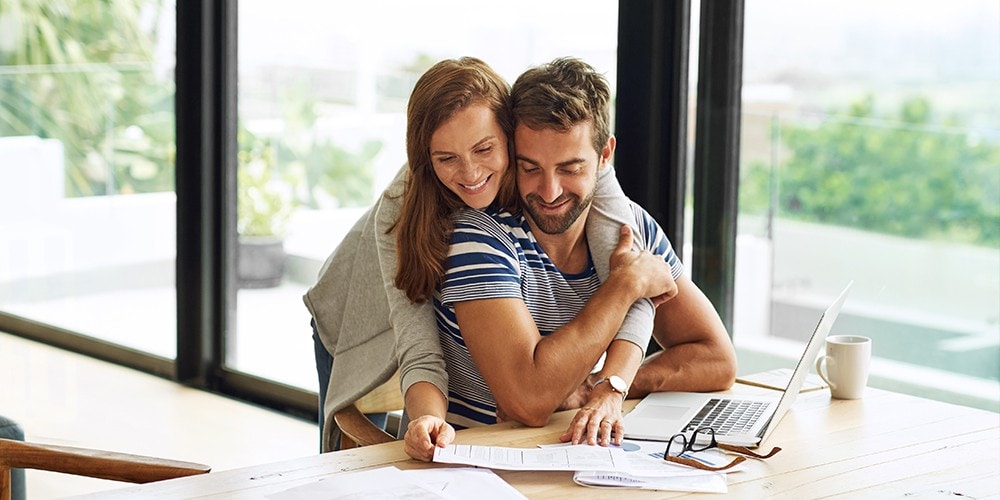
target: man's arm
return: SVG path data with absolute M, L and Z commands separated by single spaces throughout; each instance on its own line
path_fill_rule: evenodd
M 639 369 L 628 396 L 640 398 L 652 392 L 676 391 L 705 392 L 729 389 L 735 381 L 737 366 L 735 350 L 718 313 L 705 295 L 685 274 L 677 279 L 678 293 L 674 298 L 658 307 L 656 312 L 653 335 L 663 350 L 648 357 Z
M 585 378 L 613 338 L 632 303 L 639 298 L 659 295 L 665 292 L 670 279 L 671 268 L 661 259 L 647 252 L 636 253 L 631 251 L 631 230 L 623 232 L 622 240 L 614 254 L 611 275 L 587 303 L 576 318 L 547 336 L 542 336 L 523 300 L 508 298 L 474 300 L 455 303 L 455 312 L 464 342 L 493 394 L 498 406 L 503 409 L 507 417 L 531 426 L 544 425 L 551 414 Z

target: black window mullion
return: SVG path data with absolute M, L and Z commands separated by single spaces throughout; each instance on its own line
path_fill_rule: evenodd
M 657 0 L 619 1 L 618 52 L 615 134 L 618 140 L 615 157 L 616 173 L 625 193 L 649 212 L 663 228 L 679 256 L 683 259 L 684 237 L 684 213 L 687 160 L 687 113 L 690 23 L 690 0 L 663 1 Z M 647 353 L 655 352 L 660 347 L 651 339 Z
M 214 374 L 221 363 L 221 341 L 226 324 L 225 318 L 227 289 L 227 217 L 231 210 L 227 201 L 231 196 L 228 180 L 234 176 L 228 162 L 234 162 L 235 132 L 232 122 L 235 94 L 235 80 L 232 76 L 235 59 L 235 16 L 235 2 L 203 2 L 199 0 L 177 0 L 177 34 L 176 95 L 175 99 L 176 127 L 177 256 L 176 265 L 177 311 L 177 346 L 176 377 L 181 382 L 211 388 L 215 385 Z
M 618 72 L 615 133 L 618 141 L 615 163 L 619 180 L 626 194 L 646 209 L 661 225 L 681 258 L 684 245 L 684 208 L 686 183 L 688 72 L 690 25 L 690 0 L 663 1 L 657 0 L 619 1 L 618 58 Z
M 694 161 L 694 203 L 692 276 L 715 306 L 728 330 L 732 333 L 736 238 L 737 229 L 742 70 L 743 21 L 744 0 L 702 0 L 700 18 L 699 66 Z

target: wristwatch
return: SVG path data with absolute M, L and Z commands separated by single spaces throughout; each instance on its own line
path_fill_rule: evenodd
M 605 382 L 609 382 L 612 390 L 621 394 L 623 402 L 626 398 L 628 393 L 628 386 L 622 378 L 616 375 L 613 375 L 599 379 L 592 387 L 596 387 Z

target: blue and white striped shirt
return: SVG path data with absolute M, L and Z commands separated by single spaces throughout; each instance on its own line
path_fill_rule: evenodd
M 439 292 L 434 299 L 440 341 L 444 352 L 449 380 L 448 422 L 458 428 L 496 423 L 496 402 L 466 347 L 455 317 L 454 302 L 499 298 L 518 298 L 524 301 L 541 334 L 547 335 L 574 319 L 601 284 L 592 263 L 580 274 L 563 274 L 554 265 L 534 237 L 523 215 L 488 209 L 482 211 L 463 208 L 454 217 L 455 225 L 445 272 Z M 634 237 L 643 247 L 670 263 L 675 280 L 683 273 L 683 266 L 663 232 L 652 217 L 640 207 L 631 203 L 638 231 Z

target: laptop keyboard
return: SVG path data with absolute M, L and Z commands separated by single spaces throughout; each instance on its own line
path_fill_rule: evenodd
M 717 435 L 732 435 L 747 434 L 757 420 L 768 406 L 769 402 L 723 399 L 710 399 L 683 431 L 689 432 L 702 427 L 711 427 L 715 429 Z

